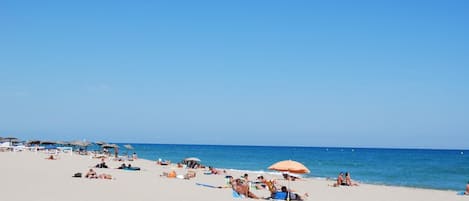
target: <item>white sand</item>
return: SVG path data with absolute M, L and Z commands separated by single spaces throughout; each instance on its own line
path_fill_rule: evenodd
M 0 201 L 53 201 L 57 200 L 78 201 L 135 201 L 158 200 L 185 201 L 212 201 L 233 200 L 230 188 L 219 189 L 199 186 L 195 183 L 200 183 L 218 186 L 224 185 L 224 175 L 204 175 L 202 170 L 197 170 L 197 177 L 189 180 L 177 179 L 171 179 L 159 176 L 163 171 L 167 172 L 174 168 L 178 174 L 184 174 L 188 170 L 165 166 L 159 166 L 154 162 L 146 160 L 131 161 L 133 166 L 141 167 L 143 171 L 127 171 L 115 169 L 123 162 L 107 161 L 109 169 L 94 168 L 98 173 L 105 173 L 112 174 L 115 179 L 111 180 L 97 179 L 71 178 L 74 173 L 79 172 L 86 173 L 89 168 L 97 164 L 100 160 L 92 159 L 88 156 L 61 154 L 59 160 L 46 160 L 47 155 L 43 153 L 26 152 L 0 152 Z M 469 200 L 469 196 L 459 196 L 453 191 L 446 191 L 361 184 L 357 187 L 330 187 L 333 181 L 309 179 L 300 181 L 291 182 L 291 187 L 300 192 L 309 194 L 307 200 L 322 201 L 410 201 L 438 201 Z M 270 193 L 266 190 L 253 190 L 253 193 L 262 197 L 267 197 Z M 236 177 L 240 176 L 242 172 L 229 172 L 229 174 Z M 263 175 L 270 179 L 272 175 Z M 257 175 L 251 175 L 252 179 Z

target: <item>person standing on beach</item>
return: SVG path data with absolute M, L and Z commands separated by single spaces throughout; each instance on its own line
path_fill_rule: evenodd
M 469 180 L 466 185 L 466 191 L 464 193 L 465 195 L 469 195 Z

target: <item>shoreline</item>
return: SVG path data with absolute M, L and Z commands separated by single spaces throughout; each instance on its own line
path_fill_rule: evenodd
M 140 143 L 120 142 L 111 142 L 120 145 L 128 144 L 135 145 L 163 145 L 198 146 L 222 146 L 245 147 L 268 147 L 291 148 L 307 148 L 330 149 L 367 149 L 390 150 L 415 150 L 438 151 L 450 151 L 469 152 L 469 148 L 434 148 L 414 147 L 371 147 L 373 146 L 368 147 L 340 146 L 311 146 L 303 145 L 305 146 L 299 145 L 287 145 L 283 146 L 279 145 L 255 145 L 247 144 L 249 145 L 235 144 L 188 144 L 166 143 Z

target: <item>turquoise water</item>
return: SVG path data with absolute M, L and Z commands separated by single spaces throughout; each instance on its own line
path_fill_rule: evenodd
M 160 158 L 178 162 L 187 157 L 197 157 L 201 159 L 203 164 L 221 168 L 254 171 L 263 171 L 268 172 L 268 167 L 277 161 L 289 159 L 301 162 L 307 166 L 312 172 L 305 177 L 335 178 L 340 171 L 350 171 L 353 179 L 361 182 L 377 184 L 451 190 L 463 190 L 469 178 L 469 150 L 436 150 L 414 149 L 384 149 L 362 148 L 334 148 L 298 147 L 249 146 L 191 145 L 149 144 L 132 144 L 135 150 L 139 157 L 151 160 L 156 160 Z M 127 151 L 123 148 L 124 144 L 119 144 L 121 153 Z

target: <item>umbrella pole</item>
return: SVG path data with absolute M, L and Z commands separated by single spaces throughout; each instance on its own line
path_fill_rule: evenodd
M 287 194 L 287 199 L 285 200 L 290 201 L 290 190 L 291 192 L 290 183 L 290 176 L 287 177 L 288 181 L 288 185 Z

